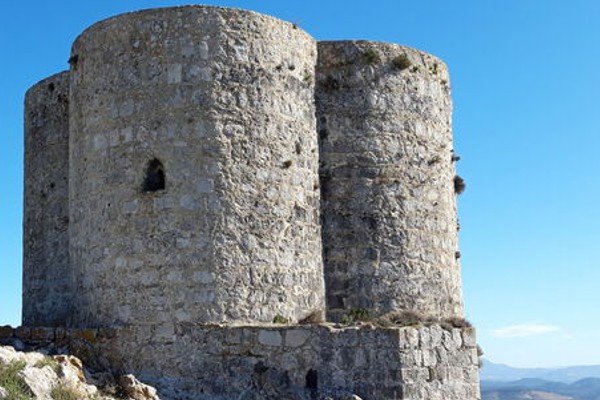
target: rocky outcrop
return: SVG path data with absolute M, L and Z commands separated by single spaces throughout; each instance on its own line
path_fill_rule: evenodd
M 76 357 L 68 355 L 59 355 L 51 356 L 38 352 L 20 352 L 9 346 L 0 346 L 0 399 L 14 400 L 29 399 L 39 400 L 76 399 L 111 400 L 119 399 L 138 400 L 160 400 L 155 389 L 138 381 L 133 375 L 125 375 L 116 380 L 110 373 L 94 373 L 85 369 L 81 361 Z
M 159 399 L 156 389 L 137 380 L 134 375 L 128 374 L 129 375 L 124 375 L 119 378 L 119 383 L 127 397 L 133 400 L 148 400 Z

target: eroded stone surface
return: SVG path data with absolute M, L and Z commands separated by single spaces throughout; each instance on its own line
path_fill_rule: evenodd
M 329 316 L 336 319 L 348 309 L 366 309 L 374 316 L 397 310 L 407 310 L 442 318 L 462 316 L 462 296 L 458 258 L 456 207 L 453 180 L 455 175 L 451 123 L 452 108 L 447 69 L 441 60 L 417 50 L 394 44 L 363 41 L 319 42 L 316 95 L 318 130 L 320 137 L 323 237 L 327 298 Z

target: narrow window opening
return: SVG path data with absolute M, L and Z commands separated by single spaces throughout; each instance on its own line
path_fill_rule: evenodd
M 163 164 L 157 159 L 155 158 L 148 162 L 144 181 L 143 186 L 143 191 L 148 192 L 153 192 L 165 189 L 165 176 Z
M 305 384 L 306 388 L 315 390 L 318 389 L 318 372 L 314 369 L 309 369 L 307 373 L 305 378 L 306 382 Z

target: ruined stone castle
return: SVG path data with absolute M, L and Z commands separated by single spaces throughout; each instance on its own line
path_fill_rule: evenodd
M 382 327 L 370 325 L 317 324 L 324 318 L 337 322 L 358 314 L 374 318 L 395 312 L 411 312 L 441 321 L 463 317 L 457 233 L 455 177 L 448 70 L 442 61 L 418 50 L 394 44 L 364 41 L 317 41 L 293 24 L 248 11 L 215 7 L 189 6 L 132 12 L 96 23 L 74 40 L 68 70 L 41 81 L 27 92 L 25 112 L 25 183 L 23 324 L 27 327 L 53 327 L 53 332 L 93 331 L 90 342 L 111 367 L 134 372 L 158 387 L 164 398 L 193 399 L 323 398 L 328 393 L 352 393 L 366 399 L 479 399 L 476 344 L 473 329 L 440 324 Z

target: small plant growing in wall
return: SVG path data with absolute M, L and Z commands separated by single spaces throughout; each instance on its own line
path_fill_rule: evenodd
M 473 326 L 471 322 L 463 318 L 457 317 L 450 317 L 440 321 L 440 325 L 446 330 L 450 330 L 454 328 L 470 328 Z
M 369 48 L 363 52 L 363 56 L 365 60 L 368 64 L 375 64 L 381 62 L 381 58 L 379 54 L 375 49 L 371 48 Z
M 478 367 L 481 369 L 483 366 L 483 358 L 484 352 L 481 346 L 477 344 Z
M 371 320 L 368 310 L 361 308 L 350 309 L 345 315 L 343 315 L 341 319 L 341 323 L 345 325 L 350 325 L 357 322 L 366 322 Z
M 466 188 L 466 184 L 464 180 L 464 179 L 457 175 L 454 178 L 454 190 L 457 195 L 459 195 L 464 192 L 464 191 Z
M 73 54 L 68 60 L 68 64 L 74 69 L 76 69 L 79 60 L 79 56 L 77 54 Z
M 453 149 L 451 152 L 451 162 L 456 162 L 460 160 L 461 158 L 461 157 L 457 155 L 454 151 Z
M 434 62 L 429 68 L 432 73 L 432 74 L 437 75 L 438 71 L 438 64 Z
M 303 78 L 304 82 L 309 83 L 311 83 L 313 79 L 313 74 L 306 70 L 304 72 Z
M 391 62 L 393 66 L 397 69 L 401 71 L 410 67 L 412 64 L 410 60 L 406 54 L 402 54 L 393 58 Z
M 385 314 L 381 316 L 377 319 L 378 324 L 382 326 L 399 326 L 403 327 L 408 326 L 415 326 L 423 324 L 429 321 L 427 317 L 419 313 L 412 311 L 393 311 Z
M 272 323 L 277 324 L 287 324 L 290 322 L 288 318 L 281 316 L 283 315 L 278 314 L 273 317 Z
M 305 317 L 298 321 L 299 324 L 311 325 L 314 324 L 319 324 L 324 322 L 324 319 L 321 311 L 313 311 Z

